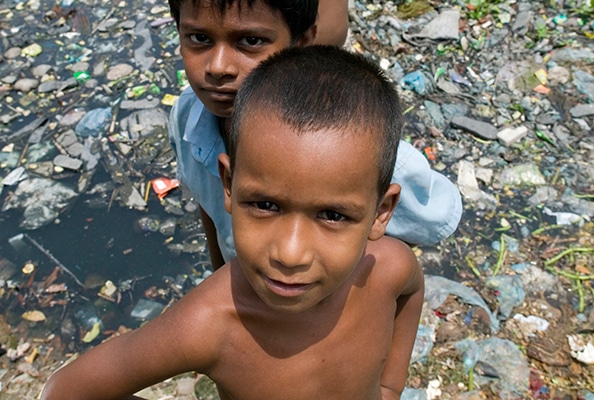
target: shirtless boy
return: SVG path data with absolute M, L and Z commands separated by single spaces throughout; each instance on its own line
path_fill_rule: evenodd
M 225 139 L 227 135 L 236 92 L 249 72 L 263 60 L 282 49 L 294 46 L 306 46 L 315 42 L 318 0 L 169 0 L 172 14 L 178 24 L 181 52 L 190 87 L 183 92 L 171 111 L 169 125 L 170 140 L 176 152 L 178 178 L 187 186 L 199 205 L 213 267 L 218 268 L 235 255 L 230 217 L 223 207 L 224 195 L 218 168 L 218 154 L 226 152 Z M 393 218 L 388 225 L 387 234 L 413 244 L 432 244 L 450 235 L 457 227 L 462 211 L 460 193 L 453 183 L 444 176 L 432 170 L 423 155 L 408 143 L 402 141 L 399 146 L 399 156 L 392 181 L 400 184 L 402 193 Z M 323 7 L 334 9 L 342 7 L 346 10 L 346 3 L 338 0 L 320 0 L 320 13 Z M 320 23 L 329 19 L 327 9 L 325 17 L 320 14 Z
M 402 122 L 397 93 L 375 65 L 361 57 L 333 47 L 312 47 L 288 49 L 261 64 L 247 79 L 238 94 L 228 146 L 230 152 L 219 156 L 219 167 L 224 186 L 225 208 L 232 216 L 237 256 L 209 277 L 168 310 L 140 328 L 100 344 L 54 374 L 47 383 L 41 399 L 123 399 L 145 387 L 185 371 L 204 373 L 216 382 L 222 399 L 251 400 L 272 399 L 295 400 L 377 400 L 398 399 L 403 391 L 423 300 L 423 273 L 408 245 L 383 234 L 399 197 L 400 186 L 390 184 Z

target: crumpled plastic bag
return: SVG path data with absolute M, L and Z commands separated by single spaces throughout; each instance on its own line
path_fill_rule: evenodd
M 490 319 L 491 325 L 491 331 L 495 332 L 499 330 L 499 322 L 495 315 L 490 310 L 480 295 L 473 289 L 456 282 L 440 276 L 425 275 L 425 299 L 429 304 L 432 309 L 438 308 L 447 298 L 451 294 L 456 296 L 461 300 L 467 303 L 481 307 L 486 311 Z

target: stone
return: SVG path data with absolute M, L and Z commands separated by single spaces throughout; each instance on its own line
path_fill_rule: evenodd
M 83 164 L 81 160 L 69 157 L 70 156 L 60 155 L 59 155 L 54 158 L 53 162 L 55 166 L 57 166 L 72 170 L 79 170 Z
M 497 133 L 497 137 L 502 144 L 508 147 L 524 138 L 528 134 L 528 129 L 524 126 L 520 126 L 515 128 L 506 128 L 502 130 Z
M 19 57 L 21 54 L 21 48 L 17 47 L 12 47 L 5 51 L 4 56 L 7 59 L 13 59 Z
M 130 74 L 134 71 L 134 69 L 131 65 L 122 63 L 123 64 L 118 64 L 110 68 L 107 73 L 107 79 L 111 81 L 120 79 Z
M 31 73 L 36 77 L 41 77 L 43 76 L 53 68 L 51 65 L 47 64 L 42 64 L 35 66 L 31 69 Z
M 570 109 L 569 111 L 573 118 L 580 118 L 592 115 L 594 115 L 594 104 L 578 104 Z
M 565 68 L 560 66 L 556 66 L 548 69 L 548 86 L 556 86 L 564 84 L 568 82 L 571 76 L 570 71 Z
M 17 80 L 14 85 L 14 89 L 24 93 L 27 93 L 34 89 L 38 87 L 39 83 L 40 82 L 36 79 L 30 78 L 25 78 Z
M 51 80 L 43 82 L 38 86 L 38 92 L 41 93 L 46 93 L 50 92 L 55 91 L 61 88 L 63 84 L 62 82 L 55 80 Z
M 493 140 L 497 139 L 498 130 L 491 124 L 469 118 L 463 116 L 457 115 L 452 118 L 451 123 L 455 128 L 458 128 L 468 132 L 480 138 L 488 140 Z

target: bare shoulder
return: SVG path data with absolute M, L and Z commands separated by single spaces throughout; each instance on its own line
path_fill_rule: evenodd
M 154 328 L 146 333 L 154 338 L 162 339 L 167 347 L 168 356 L 184 361 L 179 367 L 185 370 L 193 370 L 198 372 L 207 373 L 209 368 L 218 360 L 218 351 L 225 340 L 225 333 L 229 331 L 237 318 L 231 295 L 228 268 L 223 267 L 194 288 L 169 309 L 157 318 L 146 325 L 147 329 L 152 323 Z
M 417 291 L 422 286 L 423 280 L 423 272 L 413 251 L 410 246 L 398 239 L 384 235 L 382 238 L 376 241 L 369 242 L 367 249 L 367 254 L 372 256 L 374 260 L 373 274 L 379 281 L 390 285 L 400 294 L 408 294 Z

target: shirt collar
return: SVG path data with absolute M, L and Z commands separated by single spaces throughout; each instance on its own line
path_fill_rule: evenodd
M 226 152 L 224 142 L 219 131 L 219 118 L 210 112 L 200 101 L 196 101 L 192 108 L 185 126 L 183 140 L 190 143 L 191 152 L 196 161 L 203 163 L 212 175 L 219 176 L 218 169 L 218 154 Z

